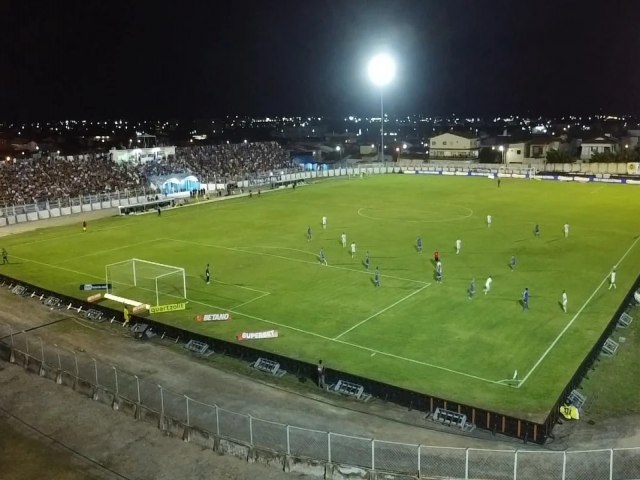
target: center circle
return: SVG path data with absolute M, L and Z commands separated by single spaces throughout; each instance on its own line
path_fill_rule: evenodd
M 473 210 L 467 207 L 452 204 L 440 203 L 431 203 L 427 209 L 409 209 L 398 206 L 362 207 L 356 212 L 360 216 L 371 220 L 384 221 L 391 221 L 407 223 L 430 223 L 447 222 L 463 220 L 473 215 Z

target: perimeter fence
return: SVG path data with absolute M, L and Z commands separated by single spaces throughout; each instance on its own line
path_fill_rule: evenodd
M 394 474 L 423 478 L 536 480 L 543 479 L 589 480 L 630 480 L 640 478 L 640 448 L 628 448 L 570 451 L 528 450 L 500 450 L 445 447 L 393 442 L 289 425 L 222 408 L 208 399 L 197 399 L 175 391 L 116 366 L 99 360 L 84 352 L 71 351 L 54 344 L 48 344 L 39 336 L 22 331 L 15 331 L 10 325 L 0 324 L 0 359 L 23 366 L 35 373 L 88 394 L 123 411 L 132 410 L 139 419 L 142 411 L 154 414 L 161 428 L 177 429 L 187 439 L 196 432 L 210 439 L 229 442 L 237 448 L 246 448 L 247 459 L 258 452 L 263 457 L 269 454 L 287 459 L 315 462 L 328 472 L 330 466 L 360 467 L 364 479 L 369 472 L 386 472 L 392 479 Z

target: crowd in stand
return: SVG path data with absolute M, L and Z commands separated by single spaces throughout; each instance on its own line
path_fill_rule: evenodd
M 0 168 L 0 199 L 7 205 L 57 199 L 84 194 L 111 192 L 127 188 L 137 183 L 135 171 L 111 161 L 108 154 L 87 154 L 70 157 L 46 157 L 23 159 L 3 162 Z
M 129 189 L 148 187 L 151 177 L 180 173 L 189 173 L 196 176 L 201 182 L 228 179 L 246 178 L 258 173 L 266 173 L 293 167 L 288 153 L 275 142 L 227 144 L 176 148 L 176 154 L 160 159 L 142 162 L 136 161 L 117 163 L 107 154 L 91 154 L 68 157 L 61 156 L 11 160 L 0 163 L 0 202 L 7 205 L 28 203 L 72 197 L 122 191 Z
M 281 148 L 277 142 L 263 142 L 259 143 L 227 144 L 199 146 L 187 148 L 177 148 L 175 161 L 184 168 L 199 175 L 203 178 L 216 178 L 245 177 L 258 172 L 267 172 L 294 167 L 287 152 Z

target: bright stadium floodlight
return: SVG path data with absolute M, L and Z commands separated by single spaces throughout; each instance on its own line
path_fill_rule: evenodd
M 380 87 L 387 85 L 391 82 L 395 74 L 395 64 L 392 58 L 386 54 L 378 54 L 371 59 L 368 65 L 368 71 L 371 81 L 376 85 Z
M 396 68 L 395 63 L 389 55 L 383 53 L 375 56 L 369 61 L 368 68 L 369 77 L 374 85 L 378 86 L 380 90 L 381 120 L 381 139 L 380 158 L 381 162 L 384 162 L 384 120 L 383 97 L 383 87 L 389 84 L 394 79 Z

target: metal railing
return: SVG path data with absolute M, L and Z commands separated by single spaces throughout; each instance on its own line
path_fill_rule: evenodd
M 46 376 L 54 374 L 57 380 L 62 374 L 74 382 L 81 382 L 113 396 L 114 402 L 119 399 L 156 413 L 162 418 L 169 418 L 186 429 L 194 429 L 254 448 L 260 448 L 296 457 L 374 470 L 432 478 L 537 480 L 542 479 L 585 480 L 628 480 L 640 478 L 640 448 L 628 448 L 564 451 L 534 450 L 499 450 L 445 447 L 393 442 L 299 427 L 259 418 L 220 407 L 214 403 L 176 392 L 157 383 L 96 359 L 85 353 L 67 350 L 56 345 L 48 345 L 40 337 L 24 332 L 16 332 L 9 325 L 0 324 L 0 356 Z

